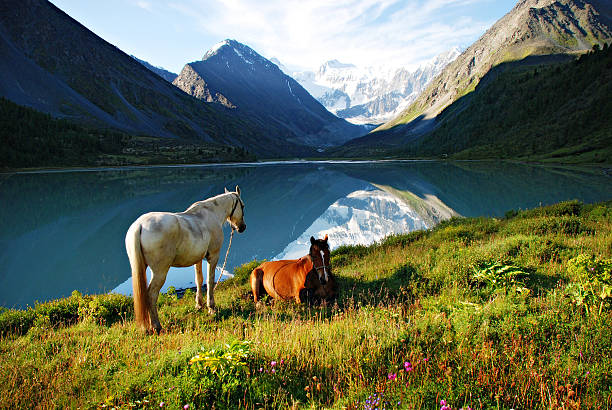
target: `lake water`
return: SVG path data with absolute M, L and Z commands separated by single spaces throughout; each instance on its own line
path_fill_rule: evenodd
M 293 258 L 307 254 L 310 236 L 321 237 L 328 233 L 332 248 L 345 244 L 369 244 L 390 234 L 431 227 L 440 220 L 454 215 L 469 216 L 503 216 L 509 209 L 524 209 L 571 199 L 578 199 L 588 203 L 612 199 L 612 180 L 600 170 L 482 162 L 313 162 L 138 168 L 7 174 L 0 174 L 0 307 L 23 307 L 58 297 L 68 296 L 76 289 L 84 293 L 131 292 L 130 269 L 124 246 L 124 236 L 129 226 L 139 215 L 151 211 L 183 211 L 191 204 L 240 185 L 245 206 L 246 232 L 234 235 L 227 270 L 253 259 Z M 193 286 L 193 268 L 171 269 L 165 289 L 170 285 L 180 288 Z M 231 229 L 225 225 L 226 243 L 222 249 L 223 258 Z

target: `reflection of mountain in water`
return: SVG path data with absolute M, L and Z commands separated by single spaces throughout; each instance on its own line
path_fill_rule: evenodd
M 301 257 L 307 253 L 310 237 L 321 238 L 328 234 L 331 249 L 344 245 L 368 245 L 381 240 L 390 235 L 395 234 L 430 228 L 442 220 L 458 215 L 455 211 L 448 207 L 434 195 L 427 193 L 421 197 L 409 191 L 401 191 L 386 185 L 374 185 L 365 190 L 357 190 L 331 204 L 323 214 L 319 217 L 294 241 L 289 244 L 275 259 L 292 259 Z
M 332 249 L 342 245 L 353 245 L 358 244 L 367 245 L 380 240 L 392 234 L 407 232 L 430 227 L 417 212 L 401 199 L 387 192 L 376 189 L 355 191 L 331 204 L 324 213 L 311 224 L 302 235 L 292 242 L 278 255 L 276 259 L 294 259 L 305 255 L 308 251 L 310 244 L 310 237 L 321 238 L 327 234 Z

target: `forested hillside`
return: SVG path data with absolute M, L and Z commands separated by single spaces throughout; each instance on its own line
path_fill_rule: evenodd
M 243 149 L 210 143 L 151 137 L 134 136 L 112 129 L 92 129 L 64 119 L 58 119 L 32 109 L 18 105 L 0 96 L 0 168 L 16 168 L 62 166 L 81 166 L 205 162 L 253 160 L 254 156 Z
M 489 81 L 484 80 L 473 95 L 448 107 L 438 119 L 440 125 L 437 129 L 402 149 L 404 155 L 429 156 L 447 155 L 459 159 L 536 157 L 561 159 L 573 155 L 578 155 L 571 161 L 612 162 L 612 48 L 606 46 L 601 50 L 597 47 L 591 52 L 572 62 L 538 67 L 525 67 L 520 65 L 504 72 Z

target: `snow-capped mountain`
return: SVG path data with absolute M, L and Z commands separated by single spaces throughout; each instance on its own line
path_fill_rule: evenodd
M 249 47 L 234 40 L 227 39 L 219 43 L 206 52 L 202 60 L 186 64 L 173 84 L 194 97 L 210 102 L 216 102 L 230 109 L 233 114 L 263 130 L 270 138 L 280 142 L 319 148 L 338 145 L 366 133 L 364 129 L 335 116 L 327 110 L 315 99 L 295 80 L 281 71 L 278 66 Z
M 316 71 L 307 71 L 287 73 L 297 80 L 303 87 L 329 110 L 338 116 L 351 122 L 360 124 L 369 123 L 381 123 L 393 118 L 414 100 L 430 81 L 461 53 L 458 48 L 454 48 L 411 71 L 402 67 L 398 68 L 384 67 L 358 67 L 352 64 L 341 63 L 337 60 L 331 60 L 325 63 Z M 275 63 L 283 70 L 287 70 L 277 59 Z

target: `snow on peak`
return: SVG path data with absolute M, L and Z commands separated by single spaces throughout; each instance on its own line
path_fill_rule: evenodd
M 231 40 L 227 39 L 216 44 L 210 49 L 206 52 L 203 58 L 204 60 L 208 58 L 217 54 L 223 47 L 231 45 L 230 44 Z
M 328 61 L 323 64 L 323 67 L 331 68 L 335 68 L 339 69 L 344 68 L 353 68 L 356 66 L 352 64 L 347 64 L 339 62 L 337 59 L 333 59 Z

